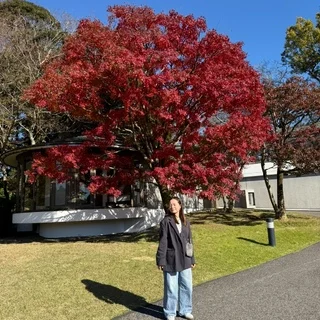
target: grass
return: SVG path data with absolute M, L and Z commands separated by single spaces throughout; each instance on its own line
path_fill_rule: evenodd
M 148 232 L 140 234 L 81 239 L 70 239 L 66 241 L 51 241 L 36 237 L 0 240 L 0 299 L 1 303 L 0 319 L 9 320 L 29 320 L 34 319 L 49 320 L 53 319 L 66 320 L 93 320 L 112 319 L 117 316 L 148 302 L 156 301 L 162 298 L 162 273 L 158 271 L 155 265 L 155 253 L 157 248 L 158 232 L 156 228 Z M 226 214 L 222 212 L 211 212 L 194 213 L 189 216 L 192 226 L 197 266 L 194 270 L 194 281 L 195 285 L 249 268 L 299 250 L 320 241 L 320 219 L 306 215 L 288 214 L 289 218 L 287 222 L 275 221 L 276 247 L 268 246 L 268 239 L 265 218 L 273 214 L 265 212 L 239 211 L 232 214 Z

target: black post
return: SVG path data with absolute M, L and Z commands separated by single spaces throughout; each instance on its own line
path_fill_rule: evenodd
M 266 219 L 267 225 L 268 237 L 269 245 L 274 247 L 276 244 L 274 228 L 274 219 L 272 218 L 268 218 Z

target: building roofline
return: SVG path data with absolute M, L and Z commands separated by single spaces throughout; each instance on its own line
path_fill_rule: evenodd
M 65 142 L 60 142 L 41 144 L 34 145 L 21 147 L 13 149 L 0 155 L 0 158 L 3 163 L 8 166 L 13 167 L 17 167 L 18 165 L 17 157 L 21 154 L 22 154 L 28 151 L 35 151 L 43 149 L 51 148 L 60 146 L 65 145 L 72 146 L 76 146 L 81 144 L 81 142 L 73 141 L 67 142 L 69 141 L 63 141 Z
M 39 144 L 21 147 L 16 148 L 9 151 L 0 155 L 1 161 L 6 165 L 12 167 L 17 167 L 18 165 L 17 157 L 21 154 L 30 151 L 36 151 L 51 148 L 62 146 L 78 146 L 87 141 L 88 141 L 85 136 L 80 136 L 69 140 L 63 140 L 51 142 L 43 144 Z M 110 147 L 116 149 L 136 151 L 134 148 L 130 148 L 126 147 L 117 144 Z

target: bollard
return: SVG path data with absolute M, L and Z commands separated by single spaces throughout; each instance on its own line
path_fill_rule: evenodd
M 269 245 L 274 247 L 276 244 L 274 228 L 274 219 L 272 218 L 268 218 L 266 219 L 267 225 L 268 237 Z

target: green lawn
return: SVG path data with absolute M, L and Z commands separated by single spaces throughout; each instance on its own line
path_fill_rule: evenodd
M 158 237 L 157 229 L 138 235 L 115 236 L 67 241 L 50 241 L 35 237 L 0 240 L 0 299 L 1 303 L 0 320 L 50 320 L 54 319 L 65 320 L 102 320 L 110 319 L 144 303 L 156 301 L 162 298 L 162 273 L 155 267 L 155 255 Z M 320 219 L 306 215 L 289 214 L 289 222 L 275 221 L 276 247 L 269 247 L 265 218 L 271 213 L 258 213 L 247 211 L 240 211 L 234 214 L 226 214 L 219 212 L 194 213 L 189 216 L 192 224 L 197 265 L 194 271 L 194 283 L 197 284 L 258 265 L 262 263 L 299 250 L 320 241 Z

